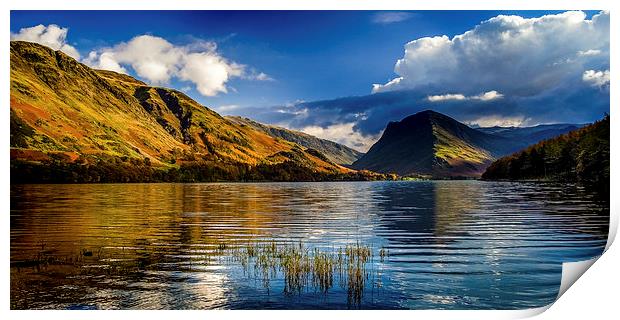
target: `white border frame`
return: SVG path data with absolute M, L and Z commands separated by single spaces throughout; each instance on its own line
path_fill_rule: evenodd
M 2 32 L 0 38 L 7 45 L 10 40 L 10 10 L 231 10 L 574 10 L 605 9 L 611 11 L 611 66 L 617 59 L 617 43 L 619 26 L 616 17 L 617 0 L 528 0 L 436 0 L 432 1 L 374 0 L 315 0 L 311 1 L 271 0 L 223 0 L 219 1 L 175 0 L 102 0 L 96 3 L 92 1 L 60 0 L 51 1 L 39 0 L 20 1 L 0 0 Z M 268 317 L 274 319 L 314 319 L 318 317 L 339 318 L 354 315 L 348 311 L 136 311 L 10 311 L 10 272 L 9 268 L 10 254 L 10 212 L 9 145 L 10 129 L 8 113 L 9 91 L 9 50 L 5 48 L 0 53 L 1 87 L 2 97 L 5 104 L 4 116 L 0 117 L 0 127 L 4 128 L 1 151 L 0 166 L 3 170 L 2 193 L 2 250 L 3 262 L 0 268 L 2 312 L 2 319 L 24 319 L 44 317 L 48 319 L 96 319 L 148 317 L 154 319 L 165 319 L 177 316 L 201 318 L 206 317 L 227 318 Z M 607 247 L 607 251 L 584 277 L 540 318 L 547 319 L 569 318 L 577 317 L 582 318 L 594 315 L 607 316 L 617 313 L 616 298 L 620 281 L 617 273 L 620 259 L 617 247 L 610 247 L 616 234 L 618 223 L 618 200 L 612 197 L 611 206 L 610 236 Z M 529 317 L 547 310 L 549 306 L 537 309 L 508 311 L 418 311 L 356 311 L 355 317 L 374 319 L 378 317 L 389 317 L 393 319 L 429 318 L 440 319 L 493 319 Z M 611 116 L 611 160 L 613 168 L 618 168 L 618 150 L 619 134 L 617 117 Z M 610 114 L 618 108 L 619 96 L 614 84 L 617 77 L 611 72 Z M 618 174 L 611 170 L 611 194 L 618 190 Z

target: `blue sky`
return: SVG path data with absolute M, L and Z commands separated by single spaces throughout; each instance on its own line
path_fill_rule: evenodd
M 609 105 L 604 72 L 609 69 L 608 40 L 595 43 L 584 41 L 581 47 L 571 47 L 553 57 L 556 61 L 570 61 L 573 53 L 589 60 L 579 62 L 580 68 L 549 69 L 551 76 L 541 77 L 539 90 L 504 84 L 500 81 L 482 82 L 464 80 L 473 86 L 441 85 L 456 77 L 464 77 L 462 67 L 449 71 L 440 68 L 442 51 L 438 51 L 432 58 L 415 55 L 406 60 L 399 72 L 395 72 L 396 61 L 404 58 L 406 44 L 417 39 L 446 35 L 449 39 L 473 29 L 482 22 L 500 15 L 514 15 L 526 19 L 562 13 L 542 11 L 427 11 L 401 12 L 349 11 L 18 11 L 11 11 L 12 38 L 26 37 L 28 32 L 19 33 L 22 28 L 56 25 L 62 30 L 58 46 L 77 51 L 82 62 L 96 66 L 109 66 L 104 60 L 105 52 L 112 53 L 116 59 L 114 67 L 148 82 L 180 89 L 205 105 L 226 114 L 238 114 L 302 130 L 363 149 L 375 139 L 384 125 L 420 108 L 433 108 L 444 111 L 462 121 L 489 125 L 494 123 L 524 125 L 548 122 L 586 122 L 598 118 Z M 599 100 L 590 112 L 568 112 L 566 117 L 536 118 L 533 103 L 559 104 L 577 85 L 590 98 Z M 152 37 L 143 39 L 149 44 L 156 40 L 168 50 L 166 56 L 158 55 L 152 59 L 168 59 L 171 55 L 187 62 L 167 64 L 170 69 L 163 74 L 147 69 L 140 56 L 140 52 L 123 45 L 144 34 Z M 415 92 L 406 95 L 412 103 L 378 111 L 381 107 L 342 106 L 337 103 L 308 103 L 343 97 L 371 95 L 375 97 L 355 101 L 355 105 L 365 105 L 381 96 L 399 95 L 402 90 Z M 492 112 L 483 122 L 480 103 L 497 103 L 508 112 Z M 446 50 L 459 50 L 456 58 L 472 65 L 473 58 L 456 43 Z M 215 79 L 206 79 L 214 69 L 203 67 L 208 60 L 225 75 Z M 464 74 L 480 74 L 480 78 L 488 77 L 488 71 L 471 69 Z M 583 20 L 591 19 L 598 11 L 586 11 Z M 506 22 L 489 24 L 494 29 L 505 27 Z M 420 63 L 439 67 L 419 70 Z M 538 53 L 530 60 L 535 61 L 547 59 Z M 474 98 L 490 92 L 492 99 Z M 195 61 L 193 70 L 188 62 L 193 53 Z M 586 82 L 585 72 L 589 70 L 593 72 Z M 403 78 L 399 83 L 389 82 L 397 78 Z M 499 83 L 498 89 L 488 83 Z M 522 56 L 524 48 L 515 52 Z M 589 34 L 584 34 L 584 39 L 593 37 Z M 421 50 L 418 46 L 409 51 Z M 429 81 L 423 77 L 425 71 Z

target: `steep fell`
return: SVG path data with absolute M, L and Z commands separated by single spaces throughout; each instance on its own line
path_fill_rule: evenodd
M 445 115 L 429 110 L 417 113 L 398 122 L 389 122 L 382 136 L 370 149 L 367 153 L 351 166 L 356 169 L 365 169 L 385 173 L 395 173 L 405 176 L 421 176 L 438 178 L 457 177 L 478 177 L 491 162 L 497 157 L 519 148 L 512 145 L 508 139 L 488 134 L 471 128 Z

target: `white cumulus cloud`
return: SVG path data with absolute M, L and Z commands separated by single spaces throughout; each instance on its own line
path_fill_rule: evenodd
M 299 129 L 301 131 L 314 136 L 332 141 L 349 146 L 359 151 L 366 152 L 376 141 L 380 135 L 364 135 L 354 129 L 355 124 L 353 121 L 348 123 L 342 123 L 330 125 L 325 127 L 317 126 L 309 126 Z
M 55 50 L 59 50 L 72 57 L 79 60 L 80 59 L 80 55 L 76 48 L 66 43 L 66 39 L 68 31 L 68 28 L 63 28 L 53 24 L 46 26 L 39 24 L 40 25 L 20 29 L 18 33 L 11 33 L 11 40 L 18 40 L 38 43 L 49 47 Z
M 255 80 L 262 81 L 274 81 L 274 79 L 268 75 L 262 72 L 259 73 L 253 77 Z
M 221 105 L 216 107 L 212 107 L 219 113 L 226 113 L 239 109 L 240 107 L 239 105 L 231 104 L 229 105 Z
M 486 127 L 500 126 L 501 127 L 518 127 L 523 125 L 527 125 L 528 119 L 523 116 L 502 116 L 493 115 L 489 116 L 484 116 L 468 122 L 466 123 L 471 126 Z
M 486 101 L 489 101 L 497 99 L 503 98 L 504 95 L 494 90 L 486 92 L 485 92 L 475 96 L 472 96 L 471 99 Z
M 486 92 L 477 95 L 471 96 L 466 96 L 462 94 L 453 94 L 433 95 L 429 95 L 427 98 L 428 101 L 433 102 L 438 102 L 454 100 L 457 101 L 470 100 L 474 100 L 489 101 L 502 98 L 504 95 L 494 90 Z
M 238 77 L 242 75 L 244 71 L 244 66 L 234 63 L 230 63 L 220 56 L 212 52 L 189 53 L 184 58 L 178 74 L 180 79 L 190 81 L 196 84 L 197 91 L 206 96 L 214 96 L 221 92 L 226 93 L 227 89 L 225 85 L 228 80 L 232 77 Z
M 445 101 L 454 100 L 463 100 L 468 99 L 462 94 L 445 94 L 441 95 L 432 95 L 427 97 L 427 99 L 431 102 Z
M 268 76 L 259 72 L 255 79 L 246 75 L 246 66 L 228 60 L 218 52 L 216 43 L 207 41 L 199 41 L 182 46 L 175 45 L 163 38 L 150 35 L 141 35 L 133 38 L 129 41 L 120 43 L 112 47 L 106 48 L 91 52 L 85 62 L 93 67 L 124 73 L 128 73 L 128 67 L 132 69 L 138 76 L 154 84 L 164 84 L 175 78 L 179 80 L 193 83 L 197 91 L 204 96 L 214 96 L 220 93 L 228 93 L 227 82 L 236 77 L 257 80 L 267 80 Z
M 465 94 L 471 94 L 481 89 L 495 88 L 506 95 L 526 97 L 536 95 L 546 90 L 558 87 L 568 79 L 579 79 L 584 70 L 603 67 L 609 60 L 609 12 L 603 11 L 588 19 L 585 13 L 580 11 L 571 11 L 562 13 L 534 18 L 500 15 L 482 22 L 472 29 L 451 38 L 445 35 L 441 36 L 419 38 L 406 44 L 403 58 L 397 61 L 394 70 L 398 77 L 386 83 L 373 85 L 373 92 L 378 92 L 429 87 L 450 92 L 461 92 Z
M 610 81 L 610 71 L 608 70 L 601 71 L 591 70 L 586 70 L 582 76 L 582 80 L 587 83 L 593 86 L 599 87 L 603 87 L 609 85 Z
M 412 13 L 408 12 L 397 12 L 389 11 L 387 12 L 380 12 L 373 15 L 372 20 L 373 23 L 384 24 L 388 24 L 400 22 L 407 20 L 412 17 Z
M 578 52 L 578 56 L 595 56 L 601 54 L 601 50 L 598 50 L 591 49 L 587 50 L 582 50 Z

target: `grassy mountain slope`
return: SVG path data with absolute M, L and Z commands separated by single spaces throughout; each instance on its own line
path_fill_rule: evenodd
M 573 131 L 555 138 L 543 141 L 529 147 L 524 150 L 502 158 L 491 164 L 483 175 L 483 179 L 496 180 L 522 180 L 526 179 L 572 181 L 577 181 L 603 188 L 609 188 L 610 178 L 609 172 L 610 168 L 610 119 L 608 115 L 605 118 L 595 123 Z
M 226 116 L 226 118 L 232 122 L 242 125 L 248 126 L 252 128 L 263 132 L 273 137 L 293 142 L 307 148 L 311 148 L 317 150 L 324 155 L 330 160 L 335 163 L 343 165 L 349 165 L 361 157 L 363 153 L 329 140 L 321 139 L 305 133 L 284 128 L 260 123 L 247 118 L 235 116 Z
M 185 165 L 203 168 L 213 166 L 225 171 L 232 167 L 235 174 L 247 173 L 256 167 L 267 168 L 271 166 L 305 168 L 309 172 L 328 174 L 348 174 L 350 170 L 335 164 L 315 150 L 308 151 L 294 143 L 273 137 L 260 130 L 234 122 L 199 104 L 181 92 L 170 89 L 150 86 L 129 76 L 108 71 L 94 70 L 64 54 L 41 45 L 27 42 L 11 41 L 11 86 L 11 150 L 12 172 L 19 173 L 20 168 L 31 170 L 35 165 L 55 167 L 71 164 L 73 171 L 87 167 L 94 171 L 96 166 L 107 166 L 115 163 L 126 169 L 132 166 L 146 171 L 180 169 Z
M 400 175 L 413 175 L 430 176 L 438 178 L 453 177 L 477 177 L 483 172 L 485 167 L 497 157 L 515 150 L 508 139 L 488 134 L 471 128 L 447 116 L 433 111 L 427 110 L 408 117 L 398 122 L 390 122 L 379 140 L 364 156 L 354 163 L 352 167 L 358 169 L 366 169 L 386 173 L 396 173 Z

